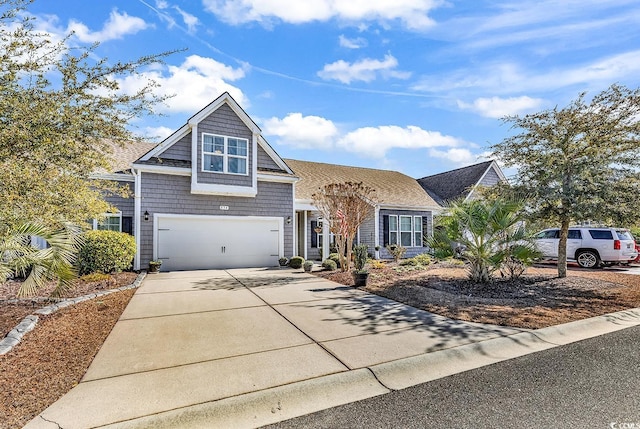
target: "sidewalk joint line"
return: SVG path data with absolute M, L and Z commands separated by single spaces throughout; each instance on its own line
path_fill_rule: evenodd
M 260 296 L 254 292 L 251 288 L 244 284 L 243 282 L 228 271 L 226 271 L 228 274 L 241 284 L 254 295 L 263 302 L 284 319 L 292 326 L 310 340 L 316 344 L 320 347 L 327 353 L 334 358 L 348 370 L 352 369 L 336 355 L 322 344 L 313 338 L 301 329 L 271 304 L 269 303 Z

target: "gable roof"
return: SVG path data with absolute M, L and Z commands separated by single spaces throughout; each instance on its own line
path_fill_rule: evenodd
M 467 197 L 473 189 L 482 179 L 490 168 L 495 164 L 495 171 L 502 180 L 506 180 L 504 176 L 493 160 L 489 160 L 484 162 L 429 176 L 418 179 L 418 182 L 426 192 L 430 194 L 435 200 L 444 205 L 449 201 L 452 201 L 462 197 Z
M 284 159 L 287 164 L 300 179 L 295 186 L 295 198 L 306 202 L 312 200 L 312 195 L 325 185 L 333 183 L 351 182 L 362 183 L 374 189 L 379 204 L 385 206 L 415 208 L 436 209 L 441 207 L 419 186 L 415 179 L 395 171 L 346 166 L 288 159 Z
M 144 156 L 140 161 L 148 161 L 153 157 L 157 157 L 163 152 L 169 148 L 190 132 L 192 127 L 210 115 L 224 104 L 228 105 L 247 127 L 253 133 L 259 134 L 261 131 L 257 125 L 239 105 L 228 92 L 225 92 L 198 112 L 188 119 L 187 123 L 182 126 L 157 145 L 155 149 Z

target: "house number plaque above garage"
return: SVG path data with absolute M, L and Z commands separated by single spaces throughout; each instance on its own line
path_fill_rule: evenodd
M 229 210 L 229 206 L 224 206 L 222 205 L 218 208 L 221 208 L 219 209 L 225 211 Z

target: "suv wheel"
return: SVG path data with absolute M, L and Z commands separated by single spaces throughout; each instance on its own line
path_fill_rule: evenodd
M 593 251 L 585 250 L 587 251 L 581 251 L 577 256 L 577 261 L 580 267 L 585 268 L 598 268 L 601 262 L 599 258 L 598 254 Z

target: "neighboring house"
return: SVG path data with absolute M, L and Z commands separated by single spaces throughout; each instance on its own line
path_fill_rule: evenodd
M 313 205 L 312 196 L 327 184 L 349 182 L 361 183 L 375 190 L 378 203 L 373 207 L 372 214 L 361 226 L 355 242 L 368 245 L 372 254 L 376 245 L 380 247 L 380 258 L 391 258 L 384 246 L 392 243 L 401 245 L 407 248 L 407 258 L 427 251 L 423 236 L 432 234 L 433 212 L 441 208 L 420 186 L 415 179 L 398 172 L 285 159 L 286 163 L 300 179 L 295 185 L 295 200 L 297 247 L 295 252 L 306 259 L 324 259 L 328 257 L 331 238 L 327 224 Z
M 225 93 L 189 119 L 187 123 L 162 142 L 141 156 L 131 157 L 129 167 L 111 175 L 111 179 L 129 183 L 132 189 L 132 199 L 107 198 L 111 203 L 120 209 L 120 230 L 128 229 L 128 219 L 131 218 L 131 231 L 135 237 L 138 250 L 134 262 L 134 269 L 145 269 L 151 260 L 161 259 L 165 270 L 207 269 L 241 267 L 276 266 L 279 257 L 294 255 L 294 183 L 298 180 L 290 169 L 262 137 L 260 129 L 229 94 Z M 126 158 L 127 154 L 120 151 L 113 158 Z
M 483 187 L 488 187 L 507 180 L 497 163 L 494 161 L 487 161 L 481 163 L 421 178 L 417 181 L 427 193 L 440 205 L 446 206 L 452 201 L 463 199 L 468 200 L 476 197 L 478 188 Z

